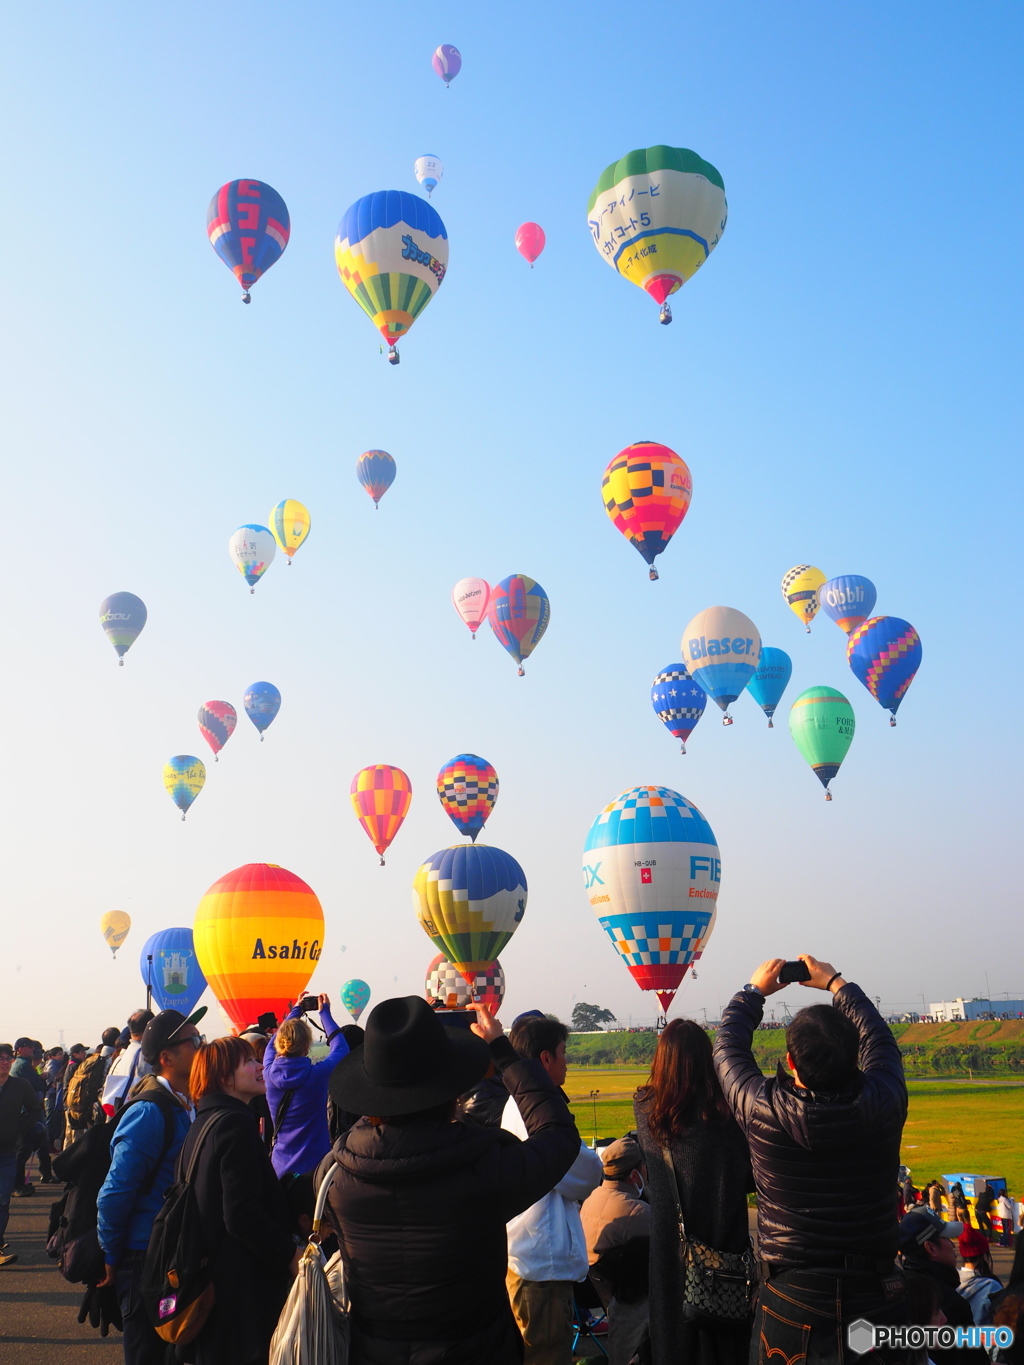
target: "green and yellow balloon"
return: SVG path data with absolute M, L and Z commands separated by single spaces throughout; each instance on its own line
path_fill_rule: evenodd
M 852 742 L 855 731 L 855 715 L 849 700 L 838 690 L 824 685 L 806 690 L 795 699 L 789 715 L 790 733 L 805 760 L 809 763 L 825 788 L 827 801 L 833 800 L 828 785 L 838 772 Z

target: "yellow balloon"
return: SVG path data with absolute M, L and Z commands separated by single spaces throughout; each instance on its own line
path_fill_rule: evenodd
M 796 565 L 784 575 L 781 585 L 782 594 L 790 608 L 805 625 L 807 632 L 810 633 L 810 624 L 819 609 L 818 590 L 826 581 L 826 575 L 818 568 L 808 565 Z
M 311 523 L 310 514 L 304 505 L 293 499 L 285 499 L 271 509 L 269 524 L 278 544 L 290 560 L 309 534 Z
M 101 928 L 104 939 L 111 948 L 112 952 L 115 956 L 118 948 L 124 941 L 131 927 L 131 920 L 129 915 L 122 911 L 108 911 L 101 918 Z

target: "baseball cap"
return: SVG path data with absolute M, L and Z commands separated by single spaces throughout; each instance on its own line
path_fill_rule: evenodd
M 926 1242 L 944 1238 L 951 1240 L 959 1238 L 965 1226 L 959 1221 L 944 1221 L 931 1211 L 923 1209 L 916 1209 L 904 1215 L 898 1226 L 898 1241 L 902 1249 L 909 1250 Z
M 636 1140 L 630 1137 L 623 1137 L 611 1143 L 602 1150 L 601 1156 L 604 1176 L 609 1179 L 622 1179 L 639 1166 L 642 1160 L 642 1152 Z
M 33 1040 L 27 1037 L 22 1037 L 17 1039 L 14 1045 L 15 1051 L 27 1046 L 32 1046 Z
M 166 1048 L 175 1046 L 179 1039 L 175 1036 L 188 1025 L 194 1025 L 206 1015 L 208 1007 L 202 1006 L 186 1018 L 179 1011 L 172 1009 L 162 1011 L 149 1021 L 143 1033 L 140 1044 L 141 1054 L 146 1061 L 155 1064 L 159 1057 L 160 1052 Z
M 514 1026 L 522 1020 L 530 1018 L 546 1018 L 544 1012 L 538 1009 L 530 1009 L 519 1014 L 513 1019 L 512 1026 Z

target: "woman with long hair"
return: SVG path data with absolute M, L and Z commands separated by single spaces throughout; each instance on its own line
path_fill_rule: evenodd
M 707 1325 L 689 1320 L 684 1304 L 684 1269 L 680 1251 L 677 1200 L 682 1210 L 687 1237 L 723 1252 L 742 1253 L 750 1247 L 746 1195 L 754 1188 L 747 1142 L 728 1110 L 714 1070 L 711 1043 L 704 1029 L 692 1020 L 672 1020 L 659 1039 L 647 1084 L 637 1091 L 634 1104 L 638 1136 L 648 1172 L 647 1191 L 651 1206 L 650 1304 L 650 1336 L 653 1365 L 673 1365 L 682 1359 L 689 1365 L 745 1365 L 749 1348 L 750 1320 L 734 1326 Z

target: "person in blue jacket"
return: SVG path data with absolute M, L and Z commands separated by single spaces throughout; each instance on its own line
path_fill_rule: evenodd
M 277 1175 L 306 1174 L 314 1171 L 332 1145 L 328 1121 L 327 1104 L 329 1081 L 334 1068 L 349 1051 L 347 1042 L 332 1017 L 328 995 L 319 994 L 318 1010 L 329 1048 L 328 1056 L 314 1063 L 308 1056 L 312 1040 L 311 1028 L 304 1020 L 301 1002 L 290 1011 L 274 1036 L 272 1056 L 269 1046 L 264 1059 L 264 1077 L 269 1108 L 274 1121 L 275 1134 L 271 1157 Z
M 188 1092 L 192 1061 L 203 1040 L 195 1025 L 207 1011 L 204 1006 L 187 1018 L 175 1009 L 165 1010 L 149 1021 L 142 1036 L 140 1052 L 154 1070 L 133 1089 L 130 1102 L 123 1108 L 111 1142 L 111 1163 L 97 1200 L 97 1232 L 107 1271 L 98 1288 L 114 1285 L 123 1321 L 124 1365 L 164 1365 L 166 1346 L 151 1325 L 140 1295 L 143 1266 L 152 1228 L 168 1188 L 174 1183 L 175 1164 L 194 1116 Z

